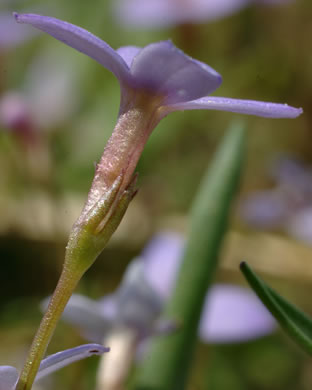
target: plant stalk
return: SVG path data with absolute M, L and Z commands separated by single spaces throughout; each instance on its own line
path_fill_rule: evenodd
M 74 271 L 64 266 L 63 270 L 55 290 L 52 296 L 45 314 L 41 321 L 40 325 L 34 338 L 16 387 L 16 390 L 29 390 L 31 389 L 39 368 L 41 361 L 44 356 L 49 343 L 58 322 L 68 301 L 71 296 L 83 273 Z

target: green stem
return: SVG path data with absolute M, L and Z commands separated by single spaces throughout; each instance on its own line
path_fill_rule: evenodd
M 15 390 L 30 390 L 34 381 L 41 362 L 57 324 L 70 297 L 81 277 L 83 273 L 79 272 L 74 272 L 65 266 L 64 267 L 58 283 L 45 314 L 41 322 L 32 344 L 25 364 L 23 368 L 17 385 Z

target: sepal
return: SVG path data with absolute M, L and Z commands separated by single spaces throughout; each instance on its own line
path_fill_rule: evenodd
M 136 184 L 137 178 L 135 174 L 125 190 L 120 191 L 123 178 L 122 173 L 115 181 L 108 192 L 86 213 L 83 213 L 73 227 L 66 250 L 65 266 L 73 272 L 77 272 L 83 274 L 93 263 L 104 248 L 112 235 L 119 225 L 131 201 L 137 192 Z

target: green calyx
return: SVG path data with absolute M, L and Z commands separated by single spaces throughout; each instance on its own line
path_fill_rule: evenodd
M 84 273 L 93 263 L 104 248 L 112 235 L 120 223 L 131 201 L 137 192 L 136 187 L 137 175 L 134 175 L 126 190 L 120 191 L 123 179 L 122 173 L 115 181 L 109 190 L 105 194 L 84 217 L 79 219 L 75 224 L 70 235 L 68 244 L 66 248 L 65 267 L 73 270 L 77 270 Z

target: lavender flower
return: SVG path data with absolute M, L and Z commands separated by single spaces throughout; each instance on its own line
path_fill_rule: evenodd
M 302 113 L 302 109 L 293 108 L 285 104 L 281 104 L 217 97 L 209 97 L 205 96 L 216 90 L 222 82 L 221 76 L 217 72 L 207 65 L 189 57 L 179 50 L 169 41 L 164 41 L 151 44 L 141 49 L 133 46 L 122 47 L 115 51 L 106 43 L 89 32 L 81 28 L 54 18 L 31 14 L 15 14 L 16 21 L 29 24 L 51 35 L 59 40 L 91 57 L 113 73 L 119 80 L 121 88 L 121 103 L 117 125 L 106 147 L 101 160 L 97 167 L 95 178 L 82 216 L 83 220 L 91 209 L 103 196 L 107 190 L 111 188 L 118 178 L 122 178 L 119 193 L 123 192 L 129 185 L 136 165 L 147 139 L 160 120 L 173 111 L 200 109 L 208 109 L 228 111 L 271 118 L 294 118 Z
M 275 182 L 274 187 L 266 190 L 256 191 L 244 199 L 240 207 L 240 215 L 243 221 L 250 226 L 262 229 L 280 229 L 286 232 L 291 236 L 310 244 L 312 243 L 312 177 L 312 172 L 310 168 L 292 158 L 286 157 L 277 159 L 271 168 L 270 175 Z
M 199 328 L 199 335 L 202 341 L 213 343 L 225 343 L 251 340 L 255 338 L 263 336 L 273 331 L 275 327 L 275 321 L 253 292 L 247 289 L 238 286 L 221 284 L 217 284 L 212 286 L 207 294 L 201 317 Z M 144 250 L 142 254 L 145 266 L 144 269 L 144 274 L 147 281 L 162 298 L 165 301 L 169 298 L 173 289 L 183 253 L 184 242 L 182 237 L 176 233 L 168 232 L 164 232 L 154 237 Z
M 105 297 L 98 301 L 94 301 L 81 295 L 74 294 L 70 300 L 63 314 L 63 319 L 79 328 L 89 340 L 99 342 L 106 338 L 114 328 L 130 328 L 136 333 L 138 341 L 152 334 L 169 331 L 178 325 L 173 319 L 165 319 L 160 316 L 166 302 L 171 294 L 182 256 L 184 241 L 181 236 L 175 233 L 166 232 L 153 238 L 144 250 L 141 257 L 134 260 L 129 266 L 120 286 L 114 294 Z M 217 284 L 211 288 L 207 295 L 200 324 L 199 331 L 200 338 L 205 342 L 220 343 L 234 342 L 250 340 L 271 333 L 275 327 L 274 319 L 257 298 L 250 290 L 236 286 Z
M 279 3 L 285 3 L 289 1 L 285 0 L 196 0 L 151 0 L 147 1 L 143 0 L 116 0 L 114 3 L 114 12 L 118 20 L 127 26 L 138 28 L 152 28 L 165 27 L 187 23 L 199 23 L 209 21 L 217 20 L 228 16 L 255 2 L 260 3 L 272 4 Z
M 97 344 L 86 344 L 77 347 L 53 354 L 42 360 L 38 373 L 36 377 L 36 381 L 72 363 L 94 355 L 100 355 L 104 353 L 109 351 L 109 349 Z M 18 372 L 15 367 L 9 366 L 0 366 L 0 390 L 14 390 L 18 380 Z
M 172 291 L 181 258 L 184 243 L 181 236 L 168 232 L 155 237 L 143 251 L 142 255 L 130 264 L 121 283 L 116 292 L 97 301 L 75 294 L 71 298 L 63 314 L 63 320 L 79 328 L 83 336 L 90 340 L 99 342 L 104 340 L 112 346 L 112 353 L 102 358 L 97 375 L 98 388 L 112 389 L 123 388 L 131 367 L 134 356 L 140 361 L 145 356 L 150 344 L 150 336 L 174 331 L 183 323 L 183 319 L 170 319 L 160 316 L 164 306 Z M 275 327 L 275 322 L 273 318 L 253 293 L 246 289 L 237 286 L 223 285 L 214 285 L 207 295 L 199 328 L 199 337 L 203 342 L 218 343 L 240 342 L 250 340 L 271 333 Z M 118 367 L 114 364 L 119 361 Z
M 14 90 L 5 91 L 0 97 L 0 125 L 14 132 L 23 132 L 30 128 L 35 131 L 45 129 L 50 129 L 59 126 L 72 115 L 77 106 L 78 100 L 78 94 L 76 88 L 76 78 L 72 71 L 72 62 L 59 60 L 57 64 L 52 64 L 55 57 L 56 53 L 50 50 L 43 50 L 34 59 L 26 69 L 24 81 L 20 86 L 18 91 Z
M 27 134 L 29 130 L 33 128 L 33 124 L 31 112 L 29 105 L 27 101 L 22 94 L 13 91 L 9 91 L 0 96 L 0 125 L 6 128 L 10 131 L 14 132 L 18 134 Z
M 0 51 L 5 50 L 9 50 L 7 49 L 13 48 L 23 43 L 31 38 L 35 35 L 35 32 L 30 29 L 25 29 L 20 27 L 16 28 L 16 25 L 12 19 L 11 13 L 3 11 L 0 14 Z
M 151 334 L 163 329 L 164 322 L 156 323 L 163 307 L 163 302 L 154 290 L 147 282 L 144 277 L 144 262 L 140 259 L 135 259 L 128 267 L 121 283 L 115 293 L 105 296 L 98 301 L 95 301 L 79 294 L 73 294 L 68 303 L 61 318 L 80 329 L 83 335 L 89 340 L 101 342 L 116 328 L 129 328 L 135 331 L 137 340 L 140 340 Z M 41 306 L 45 309 L 49 300 L 45 300 Z

